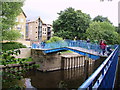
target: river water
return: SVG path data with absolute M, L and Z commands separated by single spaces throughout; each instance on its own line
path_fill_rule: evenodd
M 88 77 L 89 76 L 91 75 L 93 71 L 92 66 L 89 66 L 89 68 L 87 72 L 85 72 L 85 67 L 82 67 L 73 69 L 65 70 L 61 70 L 49 72 L 41 72 L 36 70 L 32 70 L 26 73 L 24 77 L 26 80 L 26 87 L 29 88 L 33 87 L 38 89 L 41 88 L 78 88 Z
M 28 73 L 25 73 L 23 78 L 22 80 L 18 80 L 21 82 L 19 84 L 18 81 L 16 81 L 16 84 L 14 82 L 15 86 L 16 86 L 17 83 L 19 87 L 20 86 L 22 87 L 24 86 L 26 88 L 30 88 L 34 89 L 33 88 L 37 89 L 50 88 L 75 88 L 75 89 L 79 87 L 94 71 L 100 64 L 101 61 L 102 63 L 102 60 L 98 60 L 89 65 L 85 64 L 85 66 L 82 66 L 78 68 L 71 69 L 65 70 L 60 70 L 47 72 L 43 72 L 36 70 L 31 70 L 26 72 Z M 13 84 L 11 83 L 7 83 L 3 84 L 6 85 L 3 87 L 6 87 L 8 85 L 13 86 Z M 14 78 L 13 81 L 15 81 Z M 98 61 L 100 62 L 97 62 Z
M 24 74 L 24 77 L 22 81 L 23 85 L 27 88 L 32 88 L 33 90 L 33 88 L 37 89 L 50 88 L 73 88 L 77 89 L 91 74 L 95 71 L 97 67 L 94 67 L 97 65 L 98 66 L 101 64 L 99 63 L 100 64 L 95 63 L 97 64 L 92 64 L 88 66 L 88 68 L 82 66 L 82 67 L 72 69 L 64 70 L 60 70 L 48 72 L 43 72 L 36 70 L 31 70 Z M 120 63 L 119 61 L 119 66 L 118 70 L 116 83 L 115 88 L 120 88 L 120 81 L 119 83 L 120 79 L 119 81 L 120 77 Z M 12 86 L 12 83 L 11 84 Z

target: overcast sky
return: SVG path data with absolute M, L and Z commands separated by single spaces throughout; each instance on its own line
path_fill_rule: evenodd
M 85 13 L 88 14 L 90 14 L 91 18 L 93 18 L 99 15 L 102 15 L 104 17 L 108 17 L 108 18 L 116 27 L 118 24 L 118 1 L 120 1 L 120 0 L 114 0 L 110 1 L 104 0 L 104 2 L 100 2 L 100 0 L 26 0 L 24 4 L 23 9 L 26 15 L 27 15 L 27 19 L 32 19 L 36 17 L 40 16 L 43 22 L 47 24 L 52 24 L 53 20 L 56 20 L 58 16 L 58 14 L 57 13 L 61 11 L 62 9 L 62 11 L 69 7 L 71 7 L 75 9 L 76 10 L 80 10 Z

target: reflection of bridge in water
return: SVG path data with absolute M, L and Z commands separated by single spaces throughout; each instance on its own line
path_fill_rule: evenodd
M 92 64 L 90 67 L 89 65 L 89 69 L 88 73 L 86 72 L 85 71 L 85 67 L 76 68 L 74 69 L 62 70 L 51 72 L 45 72 L 45 73 L 37 71 L 32 71 L 28 72 L 25 76 L 25 78 L 28 78 L 32 80 L 30 81 L 32 86 L 36 88 L 57 88 L 61 87 L 59 86 L 62 81 L 63 81 L 66 86 L 64 87 L 67 88 L 78 88 L 79 86 L 80 85 L 85 81 L 87 77 L 91 75 L 94 69 L 93 70 Z
M 118 63 L 118 56 L 119 46 L 115 45 L 117 46 L 112 46 L 112 50 L 113 48 L 114 50 L 108 57 L 98 68 L 86 81 L 86 82 L 82 84 L 83 85 L 79 87 L 79 89 L 84 88 L 112 88 L 114 87 L 115 79 L 116 75 L 116 71 Z M 50 53 L 66 50 L 70 50 L 72 51 L 88 57 L 92 59 L 96 60 L 100 58 L 101 54 L 99 54 L 101 51 L 100 46 L 96 44 L 93 44 L 80 41 L 71 41 L 67 40 L 69 41 L 63 41 L 51 43 L 46 44 L 45 46 L 41 48 L 41 45 L 37 44 L 33 44 L 32 47 L 32 48 L 36 49 L 37 48 L 42 49 L 44 53 Z M 74 61 L 71 63 L 75 63 Z M 71 75 L 76 75 L 74 74 L 73 74 Z

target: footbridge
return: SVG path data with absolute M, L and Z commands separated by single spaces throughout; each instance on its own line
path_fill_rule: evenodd
M 63 40 L 65 41 L 61 41 L 50 43 L 46 43 L 44 46 L 39 43 L 37 44 L 32 44 L 32 49 L 39 49 L 41 50 L 45 53 L 50 53 L 66 50 L 70 50 L 72 51 L 88 57 L 93 59 L 96 60 L 102 56 L 102 57 L 107 56 L 107 57 L 104 61 L 95 71 L 82 85 L 78 87 L 78 90 L 85 89 L 89 89 L 91 90 L 93 89 L 112 88 L 110 89 L 114 88 L 115 81 L 116 77 L 116 74 L 118 66 L 118 56 L 120 53 L 119 51 L 120 47 L 119 45 L 111 45 L 112 52 L 108 57 L 107 54 L 103 55 L 101 54 L 102 50 L 101 50 L 99 45 L 98 44 L 86 43 L 85 41 L 79 40 L 76 41 L 72 40 Z
M 87 43 L 86 41 L 80 40 L 64 40 L 55 42 L 50 43 L 46 43 L 43 45 L 39 43 L 35 44 L 34 42 L 32 45 L 32 49 L 39 49 L 43 50 L 44 53 L 50 53 L 63 51 L 65 50 L 69 50 L 80 54 L 88 57 L 92 59 L 96 60 L 100 58 L 102 56 L 102 57 L 107 56 L 107 52 L 105 55 L 102 55 L 102 51 L 100 48 L 101 47 L 97 44 L 91 43 Z M 111 48 L 114 49 L 115 49 L 116 45 L 111 45 Z

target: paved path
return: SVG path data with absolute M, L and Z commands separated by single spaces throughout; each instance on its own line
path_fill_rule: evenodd
M 98 53 L 100 52 L 96 52 L 93 50 L 89 50 L 84 48 L 78 47 L 68 47 L 68 48 L 79 51 L 91 54 L 99 56 L 102 56 Z

